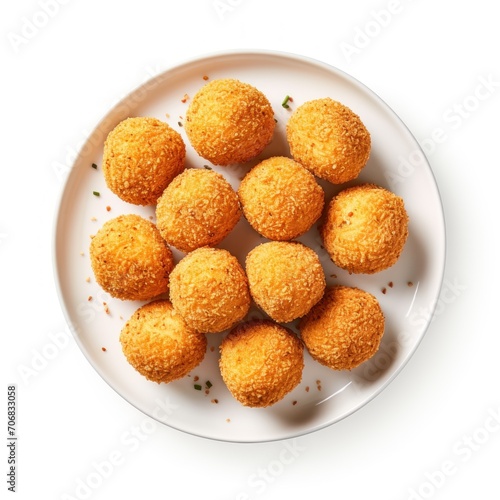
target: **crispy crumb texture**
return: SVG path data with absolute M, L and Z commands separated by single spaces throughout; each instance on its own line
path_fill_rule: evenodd
M 120 335 L 120 342 L 124 353 L 129 363 L 148 380 L 167 383 L 185 376 L 192 370 L 201 363 L 205 355 L 207 344 L 206 336 L 189 327 L 182 318 L 174 309 L 171 303 L 165 300 L 158 300 L 145 305 L 136 310 L 124 326 Z
M 312 357 L 318 362 L 335 370 L 350 370 L 371 358 L 378 350 L 385 329 L 385 319 L 377 299 L 367 292 L 354 287 L 334 286 L 327 289 L 322 300 L 300 321 L 299 328 L 302 339 Z
M 185 129 L 191 144 L 199 155 L 217 165 L 226 165 L 246 162 L 261 153 L 271 140 L 275 129 L 274 113 L 270 103 L 267 98 L 262 92 L 251 85 L 235 79 L 218 79 L 205 84 L 195 95 L 190 103 L 186 114 Z
M 246 268 L 251 294 L 256 303 L 275 321 L 287 323 L 305 315 L 322 297 L 326 286 L 324 271 L 317 255 L 313 250 L 299 242 L 268 242 L 256 246 L 246 257 Z
M 106 222 L 92 239 L 90 246 L 90 258 L 93 271 L 98 284 L 113 297 L 124 300 L 148 300 L 168 291 L 169 275 L 174 265 L 173 254 L 153 223 L 137 215 L 129 214 L 119 216 Z
M 342 190 L 330 203 L 321 232 L 325 248 L 336 265 L 352 273 L 374 274 L 388 268 L 396 263 L 402 252 L 408 236 L 408 225 L 409 219 L 402 199 L 386 189 L 373 184 L 363 184 Z
M 281 400 L 300 383 L 304 366 L 303 353 L 303 345 L 299 338 L 289 329 L 269 320 L 260 320 L 243 323 L 234 328 L 221 343 L 220 350 L 221 355 L 219 364 L 223 380 L 234 397 L 245 406 L 256 407 L 265 407 L 270 406 Z
M 272 157 L 261 162 L 253 168 L 243 179 L 238 190 L 238 195 L 241 202 L 244 215 L 252 227 L 263 236 L 271 240 L 286 241 L 296 238 L 308 231 L 321 215 L 324 205 L 324 191 L 311 173 L 292 159 L 285 157 Z
M 133 117 L 120 122 L 108 135 L 104 147 L 102 168 L 106 183 L 110 190 L 126 202 L 137 205 L 154 205 L 163 191 L 176 175 L 184 169 L 186 150 L 181 135 L 167 124 L 155 118 L 147 117 Z
M 214 333 L 221 332 L 231 327 L 246 316 L 250 306 L 250 296 L 246 274 L 236 258 L 225 249 L 202 247 L 188 254 L 177 264 L 170 276 L 170 299 L 176 309 L 190 326 L 205 333 Z
M 371 136 L 359 116 L 346 106 L 341 103 L 330 98 L 323 98 L 306 102 L 297 108 L 288 121 L 286 131 L 287 138 L 293 158 L 307 168 L 317 176 L 334 184 L 339 184 L 347 182 L 357 177 L 368 161 L 371 149 Z
M 220 174 L 212 170 L 192 168 L 186 170 L 175 178 L 165 190 L 159 200 L 156 209 L 157 226 L 161 234 L 169 244 L 184 252 L 188 252 L 204 246 L 214 246 L 220 243 L 232 230 L 241 218 L 242 213 L 237 195 L 227 180 Z

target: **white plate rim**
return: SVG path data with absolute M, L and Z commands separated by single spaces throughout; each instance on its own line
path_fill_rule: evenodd
M 440 264 L 440 274 L 432 302 L 431 318 L 422 330 L 421 334 L 398 369 L 394 371 L 388 379 L 359 404 L 333 420 L 306 430 L 302 430 L 283 436 L 269 437 L 261 439 L 239 439 L 208 435 L 202 432 L 194 432 L 173 424 L 156 419 L 160 423 L 187 434 L 215 441 L 238 443 L 259 443 L 277 441 L 299 437 L 311 433 L 319 431 L 341 421 L 360 410 L 384 391 L 406 366 L 418 348 L 429 328 L 441 291 L 445 274 L 447 246 L 446 233 L 446 226 L 442 199 L 434 173 L 425 153 L 409 128 L 391 107 L 376 93 L 362 82 L 340 68 L 309 56 L 284 51 L 259 49 L 235 49 L 211 52 L 182 60 L 168 67 L 149 80 L 160 78 L 171 72 L 204 62 L 212 61 L 229 56 L 254 57 L 273 57 L 291 60 L 320 68 L 337 75 L 357 86 L 366 94 L 370 94 L 372 98 L 384 107 L 407 133 L 412 137 L 416 147 L 421 153 L 425 160 L 428 171 L 432 178 L 441 210 L 439 217 L 443 239 L 441 243 L 442 254 L 439 258 Z M 52 225 L 52 266 L 55 285 L 63 315 L 79 348 L 91 366 L 107 384 L 116 393 L 134 407 L 147 416 L 154 418 L 133 402 L 129 400 L 114 387 L 106 378 L 101 368 L 94 363 L 92 357 L 79 337 L 75 332 L 74 322 L 69 312 L 62 293 L 61 278 L 58 265 L 58 226 L 62 215 L 61 210 L 67 187 L 70 183 L 73 167 L 63 182 L 59 193 Z M 98 128 L 106 117 L 117 107 L 149 82 L 146 82 L 137 86 L 104 113 L 101 120 L 96 124 L 94 130 Z M 87 144 L 88 138 L 80 149 L 73 163 L 75 166 L 82 157 L 81 152 Z

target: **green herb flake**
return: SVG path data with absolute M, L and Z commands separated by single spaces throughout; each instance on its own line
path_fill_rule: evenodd
M 213 384 L 208 380 L 206 382 L 206 387 L 210 389 L 211 388 Z
M 283 101 L 282 103 L 282 107 L 286 108 L 287 110 L 290 106 L 289 107 L 288 103 L 291 99 L 289 95 L 286 95 L 286 96 Z
M 96 191 L 93 191 L 93 195 L 98 197 L 100 196 L 100 192 Z
M 202 390 L 202 386 L 198 384 L 194 384 L 194 389 L 200 391 Z

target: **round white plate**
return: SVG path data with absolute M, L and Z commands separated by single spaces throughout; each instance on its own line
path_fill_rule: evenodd
M 433 174 L 417 142 L 393 111 L 376 95 L 356 80 L 331 66 L 307 58 L 281 53 L 260 51 L 217 54 L 188 62 L 158 75 L 127 96 L 106 115 L 88 138 L 67 177 L 56 220 L 54 258 L 57 287 L 65 314 L 79 346 L 92 365 L 109 385 L 128 401 L 147 415 L 174 428 L 199 436 L 232 442 L 260 442 L 294 437 L 323 428 L 348 416 L 379 394 L 401 370 L 418 346 L 427 328 L 439 296 L 443 276 L 445 255 L 445 234 L 442 206 Z M 377 296 L 386 317 L 386 330 L 378 353 L 370 360 L 350 372 L 333 371 L 312 360 L 307 353 L 302 381 L 297 388 L 272 407 L 261 409 L 243 407 L 229 393 L 220 376 L 218 368 L 218 346 L 224 334 L 208 335 L 209 346 L 204 361 L 188 377 L 168 384 L 156 384 L 145 379 L 128 364 L 121 350 L 119 336 L 122 326 L 141 303 L 116 300 L 101 290 L 94 279 L 88 256 L 89 239 L 105 221 L 124 213 L 133 213 L 154 218 L 154 207 L 139 207 L 125 203 L 107 189 L 101 170 L 103 140 L 118 122 L 130 116 L 154 116 L 168 123 L 182 134 L 187 146 L 187 166 L 203 168 L 208 165 L 223 174 L 235 188 L 250 165 L 231 167 L 213 167 L 190 147 L 182 125 L 189 100 L 206 82 L 205 78 L 236 78 L 253 85 L 265 93 L 273 106 L 277 123 L 275 138 L 259 158 L 289 154 L 284 132 L 287 120 L 295 108 L 305 101 L 328 96 L 345 104 L 360 116 L 373 137 L 371 158 L 359 178 L 349 184 L 335 187 L 320 180 L 328 200 L 343 187 L 363 182 L 373 182 L 388 188 L 403 198 L 410 218 L 410 234 L 401 258 L 392 268 L 374 275 L 350 275 L 334 266 L 321 246 L 316 226 L 300 240 L 313 248 L 320 256 L 329 283 L 357 286 Z M 242 264 L 249 249 L 262 241 L 243 219 L 221 245 L 237 256 Z M 289 110 L 280 105 L 287 94 L 293 98 Z M 262 313 L 253 307 L 249 317 L 262 317 Z M 202 390 L 195 390 L 194 383 L 202 385 Z M 175 251 L 177 261 L 183 256 Z M 207 380 L 212 386 L 205 390 Z

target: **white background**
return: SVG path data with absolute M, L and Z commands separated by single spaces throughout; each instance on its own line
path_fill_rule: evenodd
M 264 0 L 129 1 L 26 0 L 4 3 L 0 24 L 2 66 L 0 120 L 2 134 L 0 192 L 0 264 L 2 367 L 0 436 L 6 435 L 6 385 L 16 383 L 18 395 L 17 499 L 120 498 L 293 499 L 306 498 L 438 499 L 499 498 L 500 428 L 498 285 L 500 279 L 497 242 L 499 203 L 497 176 L 500 102 L 500 32 L 492 1 L 369 0 L 292 2 Z M 247 445 L 216 442 L 186 434 L 155 423 L 127 403 L 98 376 L 68 334 L 55 289 L 51 259 L 54 217 L 63 184 L 54 167 L 74 153 L 97 122 L 118 100 L 152 75 L 188 59 L 227 49 L 273 49 L 310 56 L 340 68 L 365 83 L 396 111 L 427 151 L 442 197 L 447 227 L 447 257 L 444 294 L 422 344 L 403 371 L 383 393 L 352 416 L 324 430 L 286 442 Z M 6 490 L 7 448 L 0 454 L 2 498 Z M 438 145 L 431 141 L 436 128 L 444 132 Z

